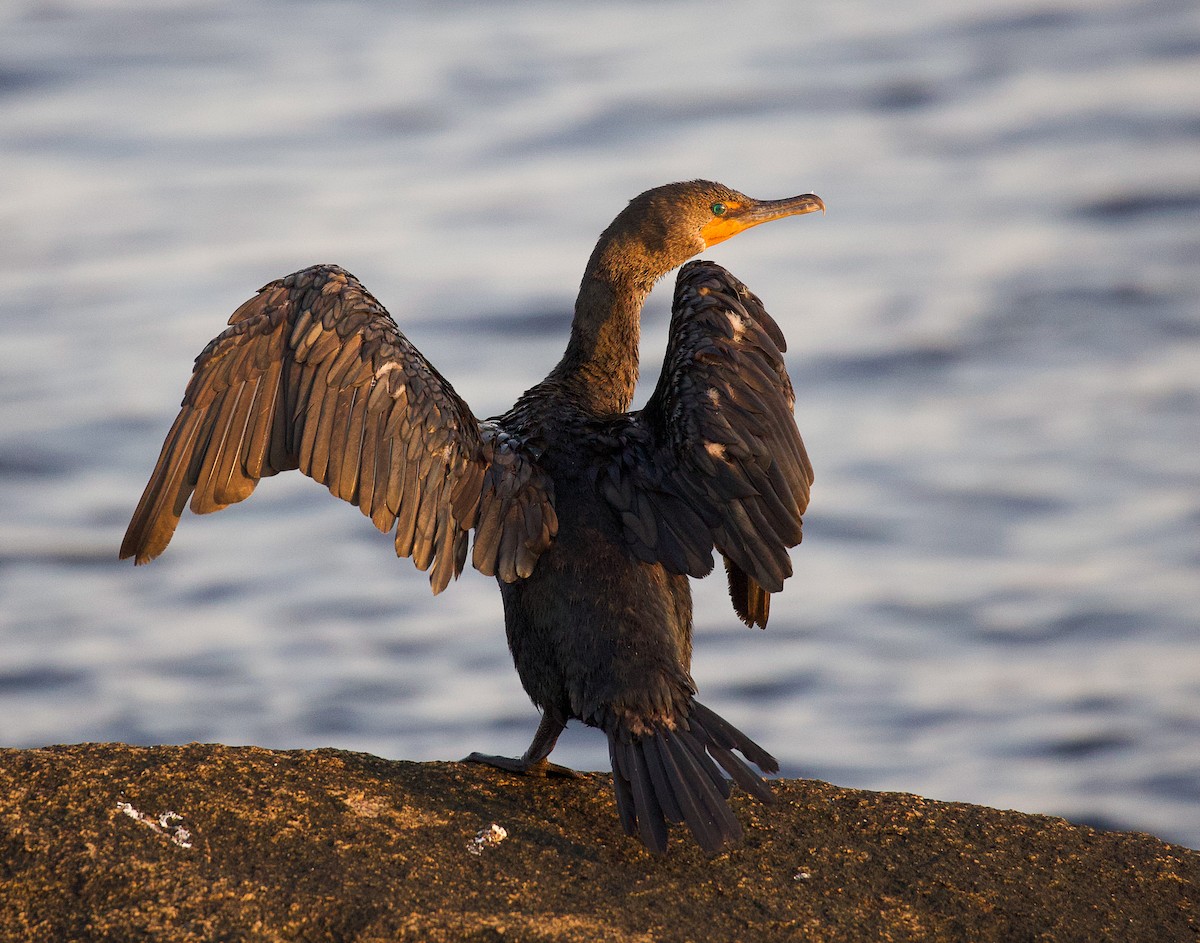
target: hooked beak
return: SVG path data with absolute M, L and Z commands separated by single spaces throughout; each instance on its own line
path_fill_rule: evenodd
M 806 214 L 818 211 L 825 212 L 825 204 L 818 195 L 804 194 L 780 200 L 753 201 L 743 204 L 728 204 L 725 215 L 713 218 L 701 229 L 700 234 L 705 242 L 706 248 L 728 239 L 747 229 L 760 224 L 789 216 Z

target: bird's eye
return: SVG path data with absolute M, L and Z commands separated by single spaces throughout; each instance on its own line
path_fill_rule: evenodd
M 726 205 L 721 202 L 716 202 L 711 205 L 710 209 L 714 216 L 723 216 L 726 211 Z

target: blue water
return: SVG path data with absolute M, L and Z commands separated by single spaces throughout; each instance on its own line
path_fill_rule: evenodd
M 763 198 L 817 191 L 830 212 L 764 226 L 709 253 L 757 291 L 788 335 L 799 422 L 818 473 L 804 542 L 766 633 L 740 627 L 717 579 L 698 584 L 695 672 L 704 700 L 780 756 L 787 774 L 1049 813 L 1200 846 L 1200 8 L 1191 0 L 741 3 L 525 3 L 109 2 L 57 0 L 4 5 L 0 31 L 0 743 L 221 741 L 283 748 L 333 746 L 416 760 L 523 749 L 537 722 L 507 658 L 495 585 L 472 572 L 439 598 L 362 516 L 297 474 L 266 481 L 249 502 L 209 518 L 186 517 L 169 551 L 149 568 L 117 564 L 116 548 L 178 403 L 194 355 L 261 283 L 315 261 L 339 262 L 359 276 L 482 417 L 501 410 L 557 361 L 577 280 L 596 236 L 632 194 L 670 180 L 707 176 Z M 644 388 L 653 384 L 665 342 L 669 283 L 652 296 L 644 330 Z M 601 736 L 570 730 L 555 758 L 593 769 L 607 765 Z

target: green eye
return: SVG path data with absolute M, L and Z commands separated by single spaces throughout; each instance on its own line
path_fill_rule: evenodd
M 726 211 L 726 207 L 724 203 L 716 202 L 711 205 L 710 209 L 714 216 L 723 216 Z

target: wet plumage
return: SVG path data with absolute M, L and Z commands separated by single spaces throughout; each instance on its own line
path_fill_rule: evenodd
M 335 265 L 317 265 L 270 283 L 232 315 L 229 327 L 200 353 L 180 411 L 125 536 L 120 555 L 143 564 L 165 550 L 185 506 L 204 514 L 247 498 L 260 479 L 294 467 L 361 509 L 442 591 L 465 565 L 472 530 L 471 564 L 500 582 L 509 644 L 522 684 L 543 715 L 535 738 L 521 759 L 474 755 L 470 759 L 525 773 L 569 773 L 546 760 L 568 719 L 580 719 L 608 736 L 618 808 L 624 828 L 657 852 L 666 849 L 668 822 L 685 823 L 703 848 L 715 852 L 742 834 L 727 804 L 731 781 L 766 803 L 772 792 L 751 765 L 767 773 L 779 768 L 767 752 L 697 701 L 690 672 L 692 611 L 688 578 L 706 576 L 722 556 L 734 609 L 746 624 L 766 627 L 770 598 L 792 573 L 787 550 L 798 543 L 813 474 L 792 415 L 793 393 L 783 360 L 784 337 L 757 297 L 715 262 L 685 264 L 677 279 L 668 347 L 658 385 L 643 408 L 632 412 L 642 303 L 656 280 L 697 253 L 755 224 L 824 207 L 812 194 L 783 201 L 756 201 L 716 183 L 694 181 L 657 188 L 635 198 L 601 236 L 583 276 L 567 351 L 550 374 L 503 415 L 481 422 L 354 277 Z

